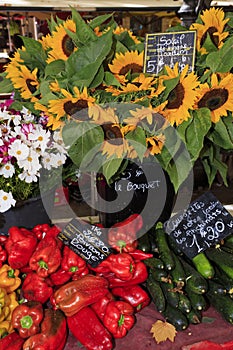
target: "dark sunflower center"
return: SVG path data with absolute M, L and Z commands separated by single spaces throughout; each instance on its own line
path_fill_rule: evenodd
M 122 144 L 123 142 L 123 136 L 121 131 L 119 127 L 113 124 L 103 124 L 102 127 L 104 131 L 105 140 L 108 140 L 108 142 L 114 145 L 118 146 Z
M 180 83 L 178 83 L 176 87 L 169 93 L 168 98 L 168 103 L 166 107 L 169 109 L 178 109 L 182 104 L 184 97 L 184 88 L 182 84 Z
M 26 83 L 27 87 L 32 94 L 36 92 L 36 87 L 33 83 L 33 86 L 31 83 L 33 82 L 34 84 L 34 80 L 30 79 L 26 79 Z
M 138 64 L 134 63 L 129 63 L 131 64 L 128 64 L 121 68 L 119 72 L 120 75 L 124 75 L 128 73 L 130 70 L 131 72 L 132 73 L 138 73 L 142 72 L 142 66 Z
M 208 29 L 203 35 L 200 41 L 201 46 L 203 46 L 204 43 L 206 39 L 208 34 L 209 34 L 210 37 L 213 43 L 217 48 L 219 43 L 218 36 L 214 35 L 213 34 L 217 32 L 217 29 L 214 27 L 209 27 Z
M 88 106 L 88 104 L 86 100 L 83 100 L 81 99 L 75 103 L 73 103 L 70 101 L 64 103 L 64 110 L 66 113 L 67 114 L 81 120 L 88 120 L 88 114 L 86 110 Z M 84 110 L 82 114 L 78 113 L 82 110 Z
M 74 50 L 74 44 L 71 38 L 67 35 L 65 35 L 62 41 L 62 49 L 64 53 L 68 58 Z
M 228 99 L 228 90 L 224 88 L 217 88 L 219 89 L 214 89 L 205 93 L 198 103 L 198 106 L 199 108 L 206 107 L 210 109 L 212 111 L 217 109 L 224 105 Z

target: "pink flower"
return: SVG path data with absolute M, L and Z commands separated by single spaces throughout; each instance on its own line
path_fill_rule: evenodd
M 12 157 L 8 154 L 8 145 L 7 143 L 1 146 L 0 147 L 0 159 L 2 164 L 6 164 L 7 162 L 11 161 Z

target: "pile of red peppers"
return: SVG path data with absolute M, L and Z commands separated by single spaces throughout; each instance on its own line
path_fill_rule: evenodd
M 0 349 L 19 350 L 39 349 L 60 350 L 64 349 L 70 331 L 87 350 L 109 350 L 114 349 L 115 339 L 124 337 L 136 322 L 136 313 L 150 303 L 150 298 L 143 285 L 148 276 L 147 268 L 143 260 L 152 257 L 152 254 L 147 254 L 137 248 L 137 240 L 136 235 L 142 226 L 142 219 L 140 215 L 133 215 L 126 220 L 111 227 L 108 232 L 108 239 L 113 251 L 107 258 L 94 268 L 61 241 L 57 236 L 62 230 L 57 226 L 51 226 L 47 224 L 38 225 L 30 230 L 25 228 L 11 227 L 8 234 L 0 239 L 0 266 L 7 263 L 11 268 L 20 270 L 21 284 L 17 291 L 19 296 L 18 305 L 12 313 L 12 331 L 8 333 L 1 330 Z

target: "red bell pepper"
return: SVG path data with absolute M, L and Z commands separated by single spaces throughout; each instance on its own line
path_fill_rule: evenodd
M 116 287 L 111 290 L 113 295 L 120 298 L 125 301 L 129 303 L 130 305 L 134 307 L 135 312 L 139 311 L 149 304 L 151 300 L 149 294 L 139 285 L 131 285 L 133 286 Z
M 7 252 L 4 247 L 0 245 L 0 268 L 7 259 Z
M 73 278 L 74 274 L 77 277 L 82 276 L 88 273 L 89 271 L 87 267 L 86 261 L 83 259 L 77 254 L 67 246 L 65 246 L 63 250 L 61 264 L 61 269 L 68 272 Z
M 105 274 L 106 273 L 114 273 L 114 276 L 122 280 L 129 280 L 133 278 L 135 267 L 135 262 L 133 258 L 127 253 L 119 253 L 115 254 L 111 254 L 95 268 L 90 268 L 96 272 L 103 273 L 104 276 Z
M 27 265 L 37 245 L 37 239 L 36 234 L 24 228 L 20 228 L 16 226 L 12 226 L 8 231 L 9 237 L 5 244 L 5 248 L 7 252 L 8 256 L 8 264 L 14 269 L 19 269 Z
M 115 338 L 120 338 L 124 337 L 127 333 L 133 326 L 135 322 L 134 309 L 130 304 L 124 301 L 110 301 L 107 306 L 103 321 L 104 326 L 106 327 L 113 336 Z
M 103 320 L 105 314 L 106 308 L 109 302 L 115 300 L 115 299 L 112 293 L 110 292 L 101 298 L 96 302 L 92 304 L 91 303 L 91 308 L 95 311 L 98 317 L 102 320 Z
M 108 282 L 105 278 L 93 275 L 86 275 L 76 280 L 74 280 L 63 285 L 55 291 L 53 297 L 54 301 L 51 303 L 54 305 L 65 313 L 66 316 L 72 316 L 84 307 L 89 305 L 97 301 L 109 292 L 108 286 Z
M 128 218 L 121 222 L 114 224 L 108 231 L 108 242 L 111 247 L 115 249 L 119 252 L 127 252 L 134 251 L 136 248 L 138 243 L 137 242 L 137 237 L 136 235 L 138 231 L 142 228 L 143 224 L 143 220 L 141 215 L 139 214 L 133 214 L 128 217 Z
M 134 285 L 139 284 L 145 282 L 148 277 L 148 271 L 146 265 L 141 261 L 139 261 L 135 263 L 135 268 L 133 276 L 130 280 L 123 280 L 119 278 L 118 278 L 113 274 L 105 274 L 105 279 L 106 277 L 109 283 L 109 287 L 112 288 L 117 287 Z
M 56 271 L 57 272 L 52 273 L 49 277 L 52 283 L 52 284 L 57 286 L 62 285 L 68 282 L 71 278 L 71 276 L 69 272 L 65 271 L 61 268 Z
M 37 246 L 30 259 L 29 264 L 30 268 L 35 271 L 36 271 L 39 276 L 42 277 L 47 277 L 51 274 L 57 270 L 60 265 L 61 261 L 61 251 L 57 239 L 53 237 L 49 237 L 45 236 L 44 238 L 40 240 Z
M 44 316 L 44 313 L 42 303 L 34 301 L 28 301 L 21 304 L 20 304 L 15 308 L 13 312 L 11 321 L 13 328 L 17 330 L 22 338 L 27 338 L 35 334 L 39 333 L 40 329 L 40 325 L 42 320 Z
M 182 346 L 181 350 L 233 350 L 233 341 L 226 342 L 224 343 L 218 344 L 214 342 L 206 340 L 189 345 L 183 346 Z
M 10 333 L 0 340 L 0 350 L 22 350 L 25 339 L 21 338 L 19 334 L 15 331 L 11 332 L 13 333 Z
M 41 332 L 37 334 L 33 335 L 26 340 L 23 346 L 24 349 L 38 349 L 61 350 L 64 348 L 68 334 L 66 318 L 63 313 L 59 310 L 45 309 L 44 314 L 44 318 L 41 324 Z
M 112 337 L 108 330 L 106 329 L 97 316 L 94 310 L 87 306 L 83 308 L 78 312 L 72 316 L 67 317 L 67 323 L 69 329 L 77 340 L 88 350 L 109 350 L 113 349 Z
M 24 298 L 30 301 L 37 301 L 42 303 L 42 304 L 49 300 L 50 296 L 52 295 L 53 291 L 52 287 L 50 286 L 49 279 L 41 277 L 37 274 L 37 273 L 33 272 L 28 274 L 27 275 L 22 284 L 22 293 Z
M 136 261 L 145 260 L 149 258 L 152 258 L 154 255 L 151 253 L 147 253 L 141 250 L 137 249 L 133 250 L 135 251 L 129 252 L 129 253 Z

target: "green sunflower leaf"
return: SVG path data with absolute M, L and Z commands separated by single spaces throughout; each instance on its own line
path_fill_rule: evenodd
M 94 18 L 89 22 L 89 26 L 93 29 L 97 27 L 100 27 L 103 23 L 107 21 L 108 19 L 113 18 L 113 13 L 108 14 L 100 15 Z
M 91 83 L 89 87 L 91 88 L 89 89 L 93 89 L 99 86 L 100 86 L 103 81 L 104 75 L 104 69 L 102 64 L 99 68 L 99 69 L 95 77 Z
M 76 33 L 72 33 L 71 31 L 67 31 L 68 34 L 72 39 L 79 49 L 80 45 L 80 44 L 85 46 L 87 42 L 93 41 L 96 39 L 96 35 L 92 29 L 84 20 L 81 16 L 75 9 L 71 7 L 72 16 L 72 20 L 75 22 L 76 26 Z
M 212 52 L 207 56 L 206 61 L 206 65 L 214 72 L 220 72 L 224 73 L 225 72 L 229 72 L 233 66 L 233 37 L 230 37 L 224 44 L 221 49 L 215 52 Z
M 112 41 L 112 34 L 110 30 L 107 33 L 98 38 L 94 41 L 89 42 L 84 48 L 84 46 L 80 48 L 76 51 L 72 53 L 66 62 L 66 67 L 67 77 L 72 84 L 76 86 L 81 87 L 85 86 L 89 87 L 92 82 L 95 78 L 96 73 L 97 74 L 100 67 L 111 49 Z
M 166 168 L 166 172 L 167 172 L 176 192 L 177 192 L 182 183 L 186 180 L 192 169 L 192 165 L 188 152 L 186 151 L 185 150 L 183 146 L 181 146 L 180 150 L 179 150 L 170 162 Z
M 185 144 L 193 162 L 198 158 L 201 151 L 203 147 L 205 137 L 209 130 L 211 126 L 211 122 L 210 113 L 209 109 L 205 108 L 200 108 L 202 109 L 192 111 L 193 116 L 186 121 L 182 122 L 177 128 L 177 132 Z
M 159 161 L 164 170 L 166 170 L 169 165 L 169 164 L 175 155 L 178 151 L 181 145 L 181 139 L 179 138 L 177 133 L 175 129 L 171 126 L 170 126 L 163 131 L 165 138 L 165 143 L 160 154 L 157 154 L 156 157 Z
M 55 60 L 48 64 L 45 69 L 45 78 L 47 78 L 47 76 L 55 77 L 57 79 L 61 74 L 61 72 L 65 70 L 65 61 L 63 60 Z
M 163 94 L 163 101 L 167 100 L 170 93 L 176 86 L 178 84 L 179 80 L 180 77 L 178 75 L 177 77 L 170 79 L 164 81 L 163 83 L 166 87 L 166 88 Z
M 142 161 L 144 157 L 146 149 L 146 139 L 145 132 L 141 127 L 137 127 L 136 129 L 126 134 L 125 138 L 129 141 L 129 144 L 133 146 L 136 151 L 139 158 Z
M 232 150 L 233 148 L 233 144 L 232 135 L 229 134 L 228 129 L 222 118 L 220 118 L 220 120 L 216 123 L 214 125 L 209 134 L 207 135 L 210 140 L 215 144 L 220 146 L 220 147 L 225 149 L 228 150 Z
M 115 77 L 112 73 L 107 71 L 106 73 L 105 71 L 104 78 L 104 83 L 108 86 L 112 86 L 110 85 L 118 86 L 119 88 L 120 84 L 120 83 Z
M 102 172 L 108 184 L 111 179 L 117 172 L 120 167 L 122 162 L 122 158 L 113 158 L 108 161 L 104 162 L 103 166 L 102 167 Z
M 2 73 L 1 75 L 0 73 L 0 89 L 1 93 L 12 93 L 12 92 L 14 89 L 10 79 L 7 79 L 6 77 L 6 73 Z
M 84 122 L 78 123 L 74 122 L 70 122 L 64 126 L 62 130 L 62 134 L 65 145 L 69 147 L 68 153 L 72 161 L 79 167 L 85 168 L 85 165 L 89 163 L 95 156 L 100 150 L 100 148 L 104 139 L 103 129 L 99 126 L 96 126 L 89 122 Z

